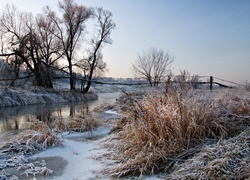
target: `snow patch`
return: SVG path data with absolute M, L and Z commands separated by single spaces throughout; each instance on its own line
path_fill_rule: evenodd
M 113 110 L 107 110 L 103 112 L 109 114 L 119 115 L 119 113 L 117 111 Z

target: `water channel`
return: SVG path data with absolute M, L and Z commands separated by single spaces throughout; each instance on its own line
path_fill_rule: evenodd
M 120 95 L 119 91 L 114 93 L 102 93 L 98 94 L 98 100 L 80 102 L 68 103 L 43 104 L 32 105 L 24 106 L 0 107 L 0 139 L 9 135 L 19 130 L 24 129 L 28 127 L 28 120 L 31 116 L 41 120 L 45 118 L 48 120 L 59 117 L 59 116 L 65 119 L 71 117 L 75 114 L 79 113 L 81 111 L 92 110 L 99 105 L 103 103 L 107 103 L 111 104 L 115 102 L 115 99 Z

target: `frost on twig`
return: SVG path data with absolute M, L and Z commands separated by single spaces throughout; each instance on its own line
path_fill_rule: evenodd
M 36 176 L 37 175 L 49 176 L 49 174 L 50 176 L 53 172 L 54 171 L 49 169 L 45 166 L 42 165 L 46 164 L 45 161 L 43 161 L 40 163 L 38 164 L 42 166 L 36 166 L 32 163 L 27 164 L 19 167 L 18 170 L 25 169 L 27 169 L 22 173 L 20 174 L 21 176 L 26 175 L 28 177 L 30 175 Z
M 1 180 L 18 180 L 18 177 L 14 175 L 10 177 L 8 177 L 8 174 L 3 170 L 2 172 L 1 170 L 0 179 Z
M 15 156 L 11 155 L 7 156 L 1 158 L 0 168 L 3 169 L 7 167 L 15 167 L 19 166 L 28 162 L 26 157 L 22 154 L 20 155 L 13 155 Z

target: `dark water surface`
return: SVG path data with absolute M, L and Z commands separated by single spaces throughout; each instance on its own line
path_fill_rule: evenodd
M 65 118 L 69 118 L 82 111 L 86 111 L 92 110 L 99 105 L 103 103 L 110 103 L 110 104 L 114 103 L 116 98 L 120 95 L 119 91 L 114 93 L 104 93 L 98 94 L 98 100 L 88 101 L 82 102 L 66 103 L 44 104 L 33 105 L 23 106 L 0 107 L 0 138 L 9 134 L 9 133 L 13 134 L 16 130 L 20 130 L 24 129 L 28 127 L 28 120 L 31 116 L 36 118 L 40 120 L 44 120 L 51 121 L 55 118 L 60 117 Z

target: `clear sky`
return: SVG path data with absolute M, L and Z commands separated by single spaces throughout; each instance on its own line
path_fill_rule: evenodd
M 156 47 L 167 51 L 176 58 L 172 66 L 172 71 L 176 75 L 183 69 L 187 70 L 192 74 L 197 74 L 203 76 L 209 76 L 211 75 L 228 80 L 243 83 L 247 80 L 250 81 L 250 0 L 135 0 L 76 0 L 77 3 L 82 4 L 88 7 L 102 7 L 112 12 L 117 28 L 112 32 L 111 36 L 113 41 L 113 45 L 106 45 L 103 50 L 104 60 L 108 64 L 109 71 L 105 76 L 120 77 L 133 77 L 131 70 L 132 63 L 136 60 L 138 54 L 151 47 Z M 41 12 L 42 7 L 48 5 L 57 10 L 57 0 L 1 0 L 2 11 L 6 3 L 12 3 L 17 6 L 20 10 L 30 11 L 34 13 Z

